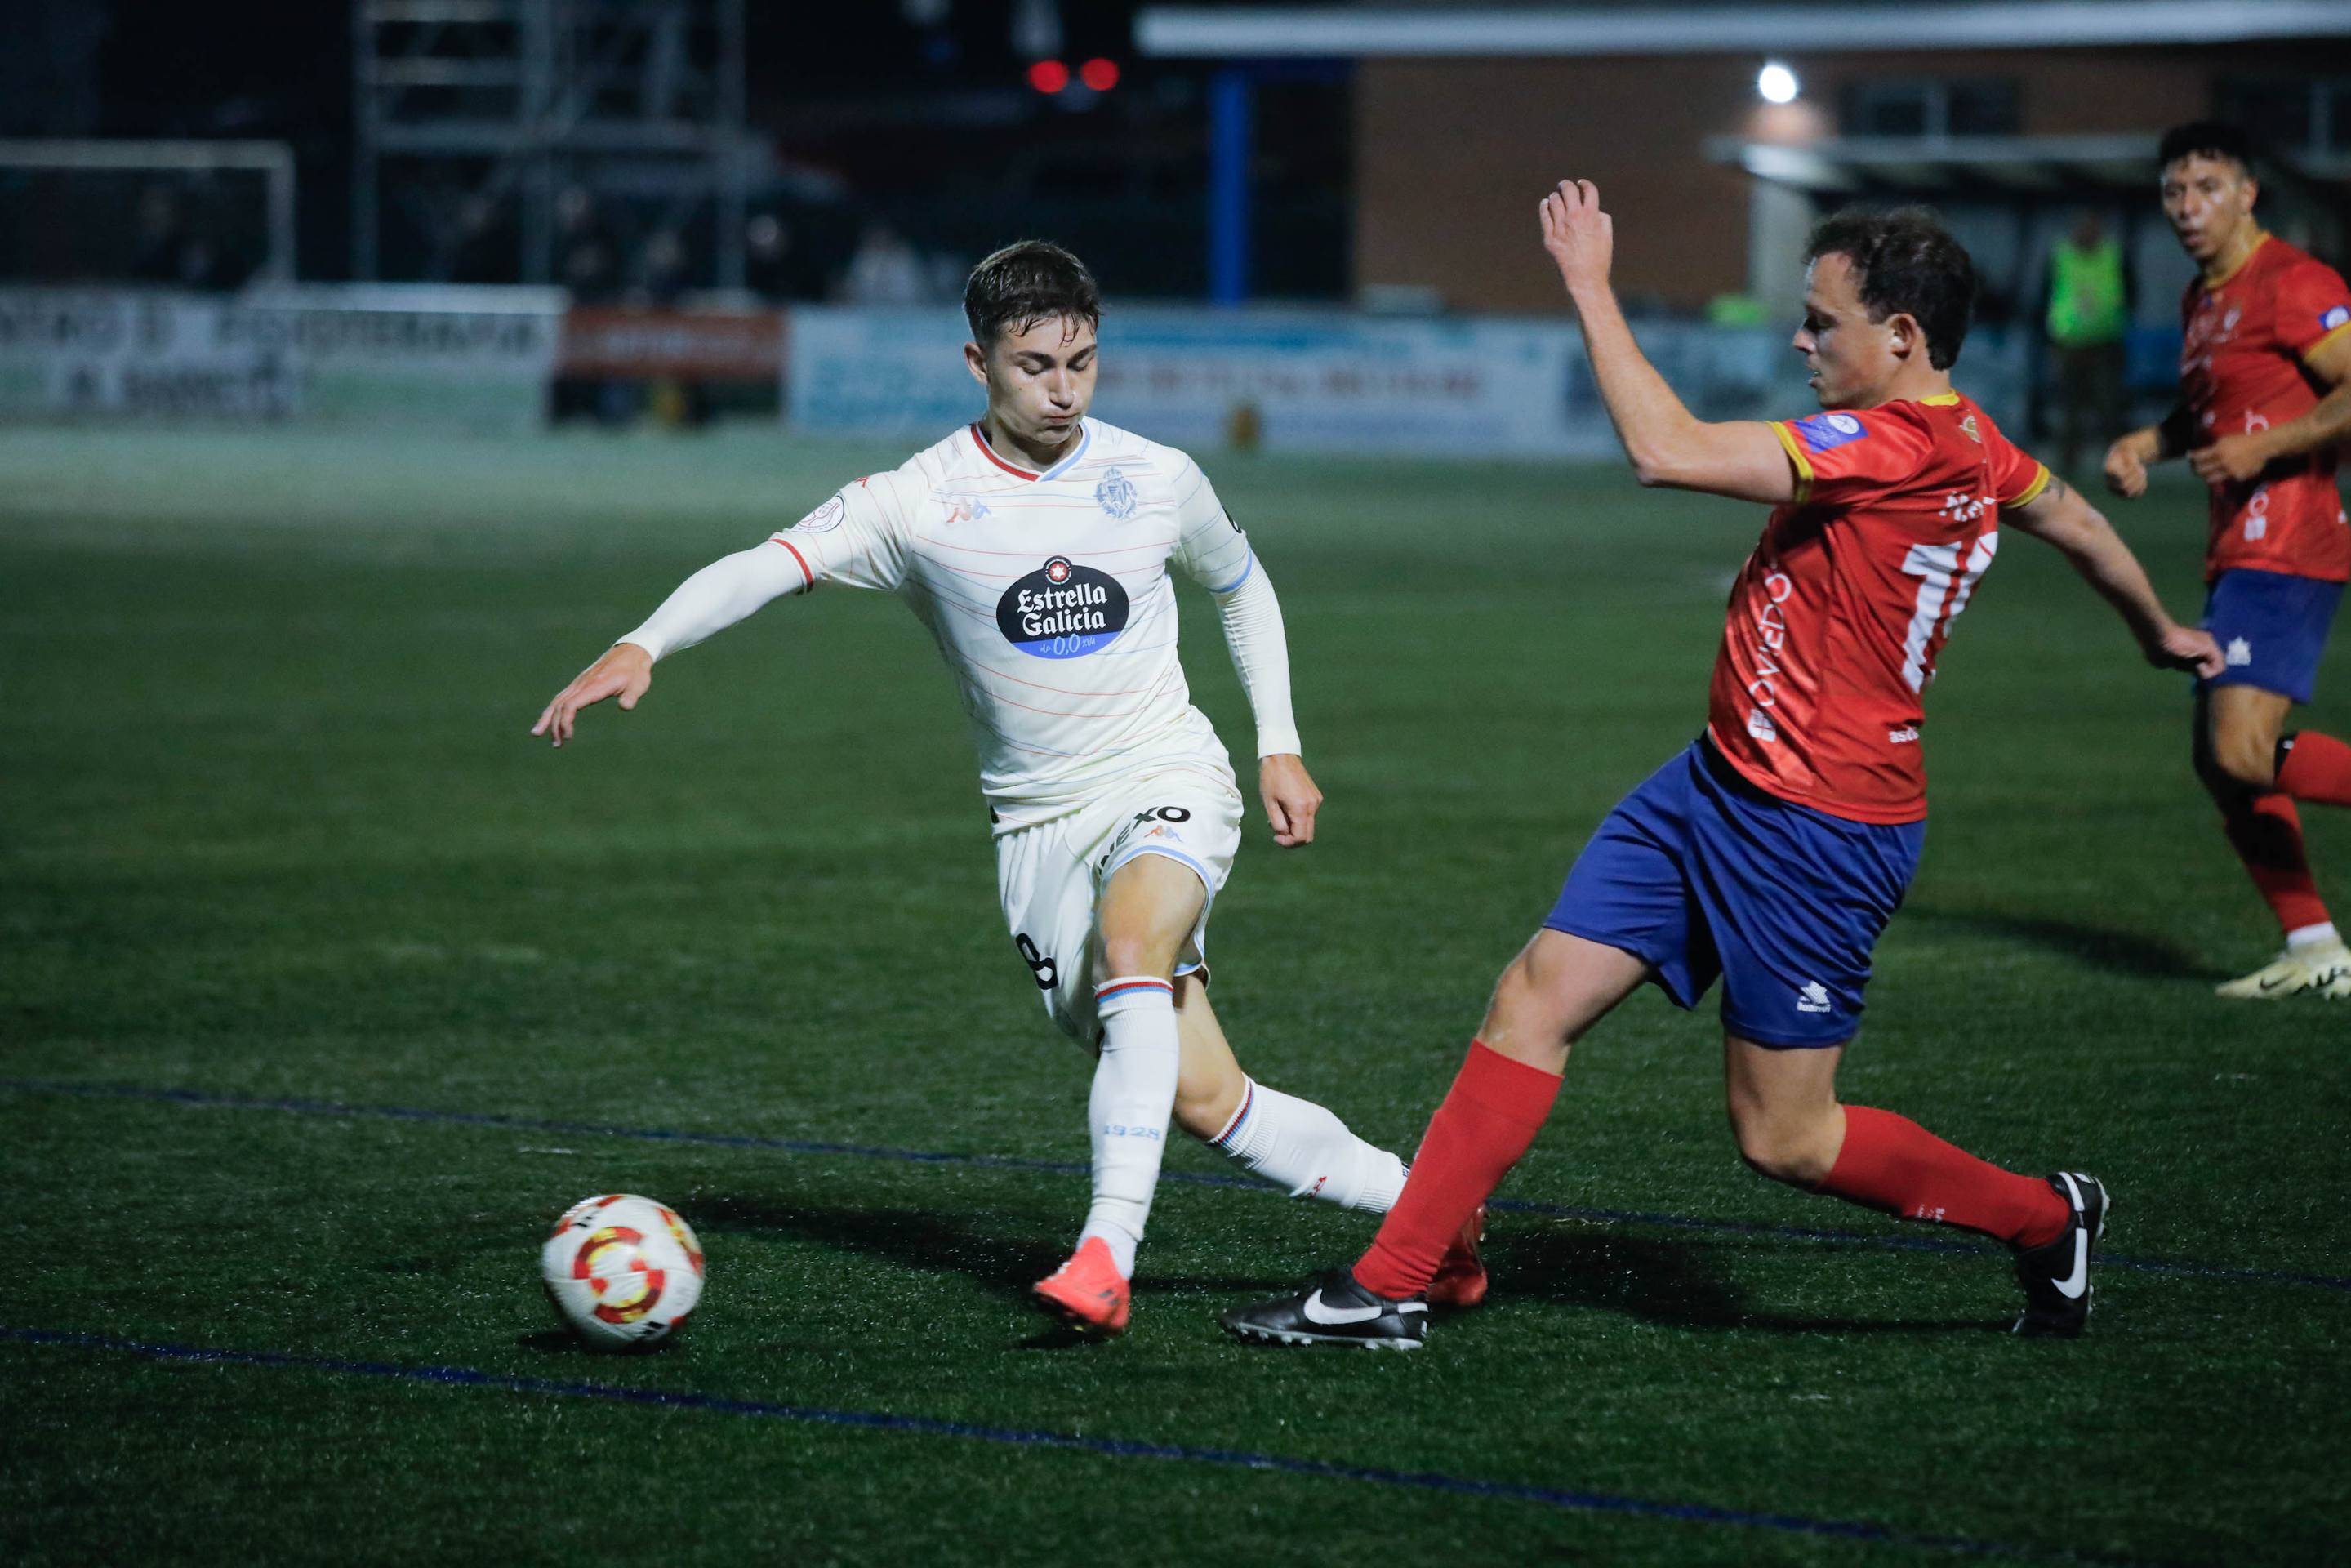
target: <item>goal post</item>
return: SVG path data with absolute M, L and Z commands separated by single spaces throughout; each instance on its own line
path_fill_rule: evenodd
M 290 145 L 282 141 L 198 140 L 0 140 L 0 192 L 14 199 L 0 200 L 0 277 L 21 282 L 99 282 L 133 280 L 142 248 L 170 236 L 164 224 L 182 223 L 195 244 L 233 245 L 254 257 L 240 281 L 288 283 L 296 278 L 295 160 Z M 189 214 L 201 206 L 205 224 L 194 226 Z

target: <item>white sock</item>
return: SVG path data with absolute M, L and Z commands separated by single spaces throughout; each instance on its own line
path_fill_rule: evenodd
M 1293 1197 L 1311 1197 L 1360 1211 L 1386 1213 L 1405 1186 L 1405 1167 L 1400 1158 L 1359 1138 L 1329 1109 L 1246 1080 L 1242 1103 L 1224 1129 L 1210 1143 L 1255 1175 L 1285 1188 Z
M 2336 927 L 2331 923 L 2321 923 L 2297 928 L 2286 934 L 2285 941 L 2288 951 L 2296 951 L 2306 947 L 2338 943 L 2340 939 Z
M 1180 1052 L 1172 985 L 1163 977 L 1131 976 L 1110 978 L 1096 988 L 1097 1011 L 1102 1027 L 1101 1051 L 1089 1098 L 1092 1197 L 1080 1240 L 1099 1237 L 1108 1246 L 1122 1275 L 1131 1278 L 1159 1173 L 1177 1083 Z

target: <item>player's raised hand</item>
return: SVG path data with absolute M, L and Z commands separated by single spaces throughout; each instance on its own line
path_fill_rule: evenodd
M 577 676 L 551 700 L 529 732 L 533 737 L 549 736 L 556 747 L 570 738 L 579 711 L 616 695 L 622 711 L 632 710 L 649 687 L 653 660 L 646 649 L 622 642 Z
M 1291 847 L 1311 842 L 1314 835 L 1315 817 L 1323 797 L 1305 769 L 1301 758 L 1293 754 L 1276 754 L 1260 761 L 1260 795 L 1278 846 Z
M 1571 293 L 1584 287 L 1605 287 L 1613 259 L 1613 220 L 1600 209 L 1596 186 L 1590 181 L 1571 180 L 1562 182 L 1539 204 L 1543 243 Z
M 2104 462 L 2104 476 L 2109 491 L 2124 498 L 2136 499 L 2144 494 L 2148 484 L 2146 459 L 2137 432 L 2119 438 L 2110 446 Z
M 2222 436 L 2210 445 L 2193 450 L 2187 455 L 2189 467 L 2210 485 L 2241 483 L 2255 478 L 2270 461 L 2267 447 L 2257 434 L 2241 434 Z
M 2149 663 L 2158 668 L 2187 671 L 2207 679 L 2221 674 L 2226 667 L 2224 654 L 2210 631 L 2171 624 L 2145 650 Z

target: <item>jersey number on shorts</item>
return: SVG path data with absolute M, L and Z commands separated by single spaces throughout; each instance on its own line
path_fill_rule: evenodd
M 1960 570 L 1959 544 L 1911 546 L 1901 566 L 1905 574 L 1922 578 L 1904 646 L 1904 679 L 1913 691 L 1922 691 L 1927 680 L 1928 650 L 1938 629 L 1948 633 L 1949 624 L 1962 612 L 1976 585 L 1992 560 L 1997 549 L 1997 534 L 1988 531 L 1975 540 Z
M 1027 934 L 1017 934 L 1016 946 L 1023 960 L 1029 967 L 1039 988 L 1043 990 L 1052 990 L 1058 982 L 1058 967 L 1054 958 L 1041 954 L 1034 941 Z

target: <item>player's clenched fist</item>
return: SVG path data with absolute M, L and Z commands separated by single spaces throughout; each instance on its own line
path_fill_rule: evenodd
M 2147 484 L 2147 464 L 2150 455 L 2146 451 L 2141 433 L 2135 432 L 2117 439 L 2110 447 L 2104 463 L 2104 475 L 2108 489 L 2125 498 L 2136 499 L 2145 493 Z
M 1544 247 L 1553 259 L 1569 291 L 1606 285 L 1613 255 L 1613 222 L 1599 207 L 1597 187 L 1590 181 L 1565 180 L 1539 204 Z
M 1311 842 L 1322 795 L 1306 771 L 1301 758 L 1293 754 L 1276 754 L 1260 760 L 1260 794 L 1277 844 L 1287 847 Z
M 548 705 L 529 733 L 534 736 L 549 736 L 553 745 L 559 747 L 571 737 L 577 714 L 587 706 L 617 695 L 621 709 L 632 711 L 649 687 L 653 660 L 646 649 L 623 642 L 616 645 L 569 684 Z

